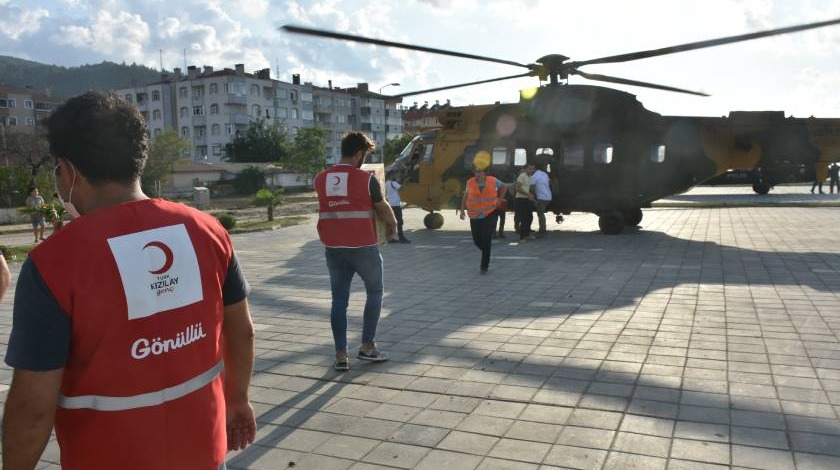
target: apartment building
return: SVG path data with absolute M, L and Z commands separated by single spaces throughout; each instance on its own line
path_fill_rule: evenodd
M 253 122 L 261 122 L 265 125 L 284 125 L 293 137 L 301 128 L 317 126 L 329 131 L 327 142 L 327 161 L 334 164 L 340 157 L 340 139 L 349 130 L 360 130 L 369 134 L 380 149 L 374 158 L 381 159 L 381 149 L 386 139 L 402 134 L 402 116 L 396 109 L 396 102 L 386 102 L 381 95 L 369 92 L 365 83 L 351 89 L 325 88 L 301 82 L 298 75 L 292 75 L 292 83 L 271 78 L 269 68 L 246 74 L 243 63 L 234 67 L 216 71 L 211 67 L 188 67 L 185 75 L 177 68 L 172 76 L 164 76 L 160 82 L 148 85 L 117 90 L 118 94 L 135 103 L 149 123 L 150 137 L 154 137 L 165 129 L 175 129 L 193 144 L 191 155 L 193 161 L 213 163 L 221 161 L 224 156 L 224 148 L 238 132 L 245 131 Z
M 440 111 L 451 107 L 449 99 L 442 105 L 437 100 L 431 107 L 427 101 L 420 107 L 416 101 L 411 107 L 402 107 L 402 116 L 404 131 L 415 134 L 426 129 L 441 126 L 438 117 Z
M 47 91 L 43 92 L 28 88 L 22 88 L 0 85 L 0 126 L 3 132 L 21 132 L 34 133 L 37 128 L 43 127 L 45 118 L 64 101 L 60 98 L 54 97 Z

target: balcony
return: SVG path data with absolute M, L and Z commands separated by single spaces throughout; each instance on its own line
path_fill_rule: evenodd
M 364 116 L 370 116 L 372 113 L 371 107 L 367 106 L 368 107 L 361 107 L 359 110 L 361 115 Z
M 225 103 L 228 104 L 236 104 L 247 105 L 247 97 L 243 95 L 228 94 L 226 97 Z

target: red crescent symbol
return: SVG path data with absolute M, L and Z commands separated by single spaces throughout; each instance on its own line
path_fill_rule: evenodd
M 339 185 L 341 182 L 341 178 L 338 176 L 334 176 L 335 180 L 335 184 L 334 182 L 333 185 Z
M 143 248 L 144 250 L 150 246 L 155 247 L 159 249 L 163 252 L 165 257 L 165 261 L 162 267 L 157 270 L 151 270 L 149 271 L 151 274 L 158 275 L 163 273 L 167 271 L 171 268 L 174 261 L 174 256 L 172 250 L 168 246 L 163 243 L 159 241 L 153 241 L 146 244 Z

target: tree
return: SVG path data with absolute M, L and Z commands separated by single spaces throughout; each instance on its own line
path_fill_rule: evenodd
M 237 174 L 232 181 L 232 184 L 235 192 L 240 195 L 245 195 L 252 194 L 265 186 L 265 175 L 263 171 L 254 166 L 249 166 Z
M 37 186 L 39 170 L 50 168 L 51 169 L 50 165 L 53 161 L 49 151 L 49 145 L 45 135 L 38 133 L 32 134 L 21 132 L 5 132 L 0 147 L 0 152 L 2 152 L 2 162 L 5 164 L 16 165 L 22 165 L 27 171 L 30 176 L 29 183 L 30 186 Z
M 251 123 L 246 132 L 238 132 L 232 141 L 225 146 L 225 159 L 230 162 L 281 162 L 288 159 L 291 153 L 292 145 L 288 134 L 284 126 L 278 122 L 267 126 L 263 120 Z
M 254 200 L 257 206 L 267 206 L 267 221 L 274 221 L 274 210 L 275 206 L 282 204 L 284 189 L 285 188 L 279 187 L 272 189 L 264 188 L 257 191 Z
M 141 185 L 145 193 L 160 197 L 159 188 L 171 180 L 175 163 L 183 157 L 184 152 L 191 148 L 191 142 L 181 137 L 175 130 L 170 129 L 160 134 L 151 142 L 145 167 L 141 176 Z
M 286 163 L 288 169 L 302 173 L 306 182 L 310 182 L 310 177 L 319 171 L 326 167 L 326 139 L 330 131 L 317 127 L 310 128 L 300 128 L 294 139 L 294 148 L 289 159 Z
M 400 153 L 415 136 L 414 134 L 406 133 L 401 136 L 393 138 L 386 141 L 383 147 L 383 163 L 387 166 L 394 162 L 394 161 Z

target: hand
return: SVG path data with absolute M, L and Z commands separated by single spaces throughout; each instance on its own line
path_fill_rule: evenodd
M 245 401 L 240 403 L 226 403 L 227 417 L 227 434 L 228 450 L 241 450 L 246 448 L 248 444 L 253 443 L 256 435 L 256 426 L 253 408 L 249 402 Z
M 465 214 L 464 210 L 460 210 L 460 216 L 459 216 L 461 220 L 464 220 L 465 218 Z
M 387 239 L 391 239 L 396 232 L 397 228 L 395 224 L 386 224 L 386 237 Z

